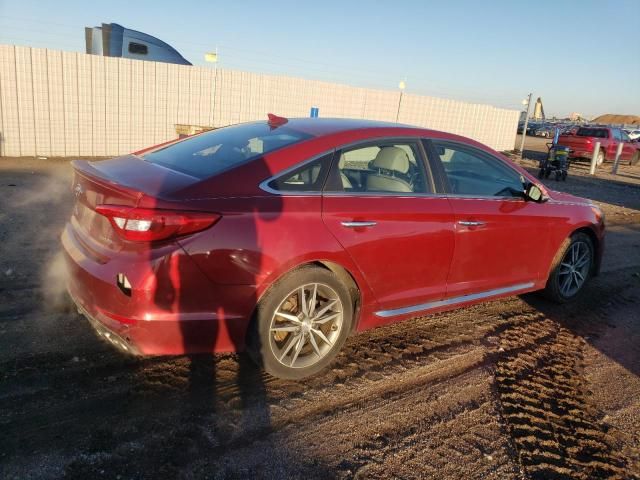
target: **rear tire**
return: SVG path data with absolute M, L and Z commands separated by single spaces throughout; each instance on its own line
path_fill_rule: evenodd
M 586 233 L 576 232 L 564 241 L 552 263 L 552 268 L 544 292 L 546 297 L 558 303 L 566 303 L 574 300 L 580 295 L 591 276 L 594 262 L 594 247 L 590 237 Z
M 298 380 L 314 375 L 330 364 L 342 347 L 351 330 L 353 311 L 351 297 L 347 289 L 333 272 L 319 267 L 308 266 L 292 271 L 273 285 L 260 301 L 257 307 L 247 340 L 247 350 L 251 357 L 270 374 L 280 378 Z
M 632 157 L 630 161 L 630 165 L 637 165 L 640 160 L 640 152 L 636 152 Z

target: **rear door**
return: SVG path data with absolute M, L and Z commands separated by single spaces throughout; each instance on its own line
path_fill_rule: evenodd
M 434 170 L 439 170 L 445 181 L 445 188 L 454 214 L 455 224 L 455 250 L 448 279 L 447 298 L 506 288 L 521 289 L 540 278 L 547 249 L 547 237 L 544 233 L 548 221 L 543 204 L 526 201 L 522 194 L 524 189 L 522 176 L 499 159 L 485 151 L 463 143 L 434 140 L 427 144 L 434 162 Z
M 429 301 L 442 299 L 446 291 L 446 281 L 453 252 L 454 235 L 452 210 L 446 197 L 434 194 L 432 177 L 424 162 L 424 151 L 418 139 L 383 139 L 338 150 L 323 196 L 323 222 L 353 259 L 375 294 L 380 308 L 389 317 L 402 313 L 395 310 L 414 306 Z

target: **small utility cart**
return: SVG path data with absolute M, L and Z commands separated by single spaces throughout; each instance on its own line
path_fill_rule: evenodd
M 540 179 L 548 178 L 554 173 L 556 181 L 566 181 L 567 176 L 570 163 L 569 155 L 571 151 L 569 147 L 558 145 L 554 143 L 547 143 L 548 152 L 546 158 L 540 161 L 540 170 L 538 175 Z

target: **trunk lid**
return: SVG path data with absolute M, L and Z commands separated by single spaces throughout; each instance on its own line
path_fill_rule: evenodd
M 74 174 L 72 187 L 75 198 L 71 219 L 71 223 L 87 250 L 94 252 L 96 257 L 98 251 L 105 249 L 113 251 L 120 251 L 126 248 L 135 250 L 136 246 L 124 241 L 113 228 L 108 218 L 96 212 L 97 205 L 118 205 L 132 207 L 138 207 L 143 199 L 146 207 L 152 207 L 160 199 L 171 199 L 171 193 L 186 187 L 201 180 L 194 177 L 146 162 L 139 158 L 132 155 L 99 162 L 92 162 L 80 160 L 73 161 Z

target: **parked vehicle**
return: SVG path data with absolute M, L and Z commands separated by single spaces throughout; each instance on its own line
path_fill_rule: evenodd
M 561 132 L 561 136 L 562 134 L 569 135 L 575 135 L 575 134 L 580 127 L 579 125 L 566 125 L 562 127 Z
M 541 124 L 539 123 L 533 122 L 529 122 L 527 126 L 527 135 L 535 135 L 536 130 L 541 127 Z
M 621 155 L 621 161 L 627 162 L 633 165 L 637 164 L 640 159 L 640 144 L 631 141 L 627 134 L 619 128 L 615 128 L 599 126 L 586 126 L 578 128 L 575 134 L 571 135 L 563 134 L 559 136 L 558 145 L 566 146 L 571 149 L 570 158 L 583 159 L 591 159 L 596 142 L 600 142 L 600 150 L 597 155 L 597 164 L 599 165 L 607 160 L 614 161 L 618 145 L 623 142 L 623 149 Z
M 547 138 L 551 138 L 555 135 L 556 127 L 555 125 L 544 125 L 535 130 L 534 135 L 537 136 Z
M 632 129 L 624 129 L 623 131 L 627 134 L 632 141 L 640 139 L 640 129 L 630 130 Z
M 61 238 L 70 275 L 68 292 L 101 336 L 128 352 L 149 355 L 247 350 L 271 375 L 296 379 L 311 375 L 328 366 L 350 334 L 419 315 L 456 308 L 491 299 L 543 289 L 554 301 L 567 302 L 578 296 L 591 276 L 598 274 L 603 250 L 604 223 L 601 211 L 590 201 L 544 188 L 530 174 L 490 148 L 460 136 L 398 124 L 340 119 L 286 119 L 272 115 L 268 122 L 247 123 L 207 132 L 144 153 L 97 162 L 73 161 L 75 206 Z

